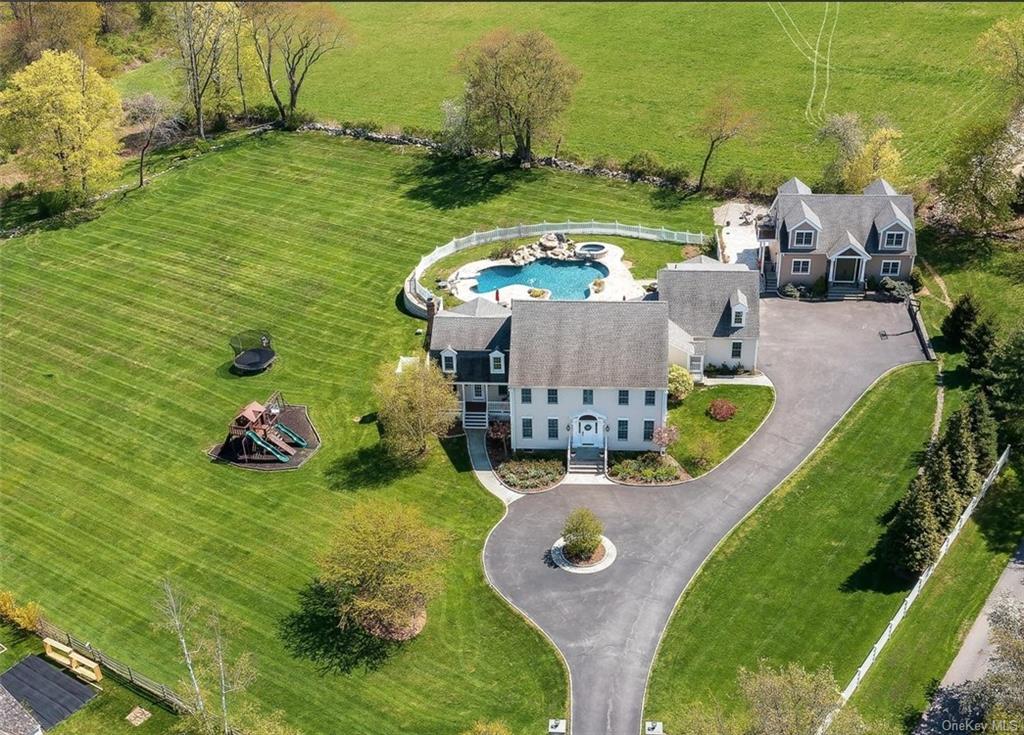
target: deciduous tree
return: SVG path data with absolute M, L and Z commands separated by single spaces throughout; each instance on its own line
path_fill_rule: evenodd
M 992 644 L 993 651 L 986 673 L 969 688 L 970 703 L 979 705 L 985 713 L 986 731 L 997 732 L 1018 732 L 1024 730 L 1024 687 L 1020 686 L 1024 679 L 1024 603 L 1008 595 L 1002 595 L 988 616 L 990 629 L 989 638 Z
M 504 135 L 512 136 L 515 147 L 512 157 L 521 164 L 529 165 L 533 158 L 535 144 L 553 134 L 562 115 L 568 108 L 580 76 L 579 70 L 561 54 L 552 40 L 539 30 L 517 33 L 507 29 L 499 29 L 487 34 L 462 52 L 458 65 L 466 81 L 465 108 L 479 135 L 488 142 L 496 142 L 502 150 Z
M 739 675 L 739 685 L 744 698 L 749 705 L 751 714 L 751 726 L 746 732 L 750 735 L 813 735 L 824 722 L 826 717 L 840 702 L 839 692 L 830 669 L 824 668 L 809 673 L 795 662 L 776 669 L 761 661 L 756 673 L 741 668 Z
M 1024 97 L 1024 16 L 1002 18 L 978 38 L 977 46 L 988 70 L 1011 88 L 1017 97 Z
M 588 560 L 596 552 L 602 541 L 603 525 L 594 513 L 586 508 L 580 507 L 572 511 L 566 519 L 563 529 L 562 535 L 564 543 L 563 549 L 566 557 L 572 561 Z
M 253 42 L 268 89 L 278 109 L 281 123 L 287 125 L 296 113 L 300 91 L 310 69 L 326 54 L 340 47 L 348 36 L 347 25 L 326 3 L 299 3 L 249 2 L 243 4 L 244 12 L 248 19 Z M 274 77 L 282 68 L 287 80 L 287 105 L 283 99 Z
M 111 185 L 118 175 L 120 166 L 117 130 L 122 116 L 120 99 L 114 88 L 73 53 L 45 51 L 39 59 L 12 76 L 6 89 L 0 92 L 0 129 L 7 140 L 20 150 L 20 164 L 32 177 L 35 184 L 41 189 L 61 192 L 66 204 L 80 203 Z
M 389 454 L 400 461 L 417 462 L 426 456 L 429 438 L 443 436 L 455 422 L 459 407 L 452 382 L 435 364 L 418 362 L 404 367 L 400 373 L 395 372 L 393 365 L 385 364 L 380 367 L 374 389 L 378 407 L 378 418 L 383 431 L 382 441 Z
M 397 502 L 374 499 L 357 503 L 347 510 L 341 523 L 332 535 L 327 549 L 317 560 L 323 582 L 335 591 L 341 625 L 355 624 L 372 635 L 393 639 L 407 638 L 418 633 L 425 621 L 427 603 L 442 590 L 443 568 L 449 553 L 449 541 L 446 532 L 428 526 L 418 509 Z
M 875 179 L 883 178 L 891 182 L 898 182 L 903 178 L 902 165 L 902 155 L 897 145 L 902 136 L 901 132 L 891 127 L 880 127 L 874 131 L 861 148 L 846 164 L 843 173 L 843 180 L 848 191 L 860 191 Z
M 230 6 L 216 2 L 200 2 L 187 0 L 167 4 L 171 29 L 178 53 L 178 65 L 181 75 L 186 99 L 193 112 L 199 137 L 206 139 L 206 111 L 204 105 L 207 100 L 207 94 L 215 80 L 221 74 L 230 35 L 232 12 Z
M 98 66 L 107 71 L 108 55 L 96 47 L 96 38 L 101 28 L 102 11 L 96 2 L 47 2 L 36 0 L 12 1 L 5 3 L 10 13 L 10 20 L 4 25 L 0 34 L 0 68 L 12 72 L 39 59 L 45 50 L 73 52 L 93 67 Z
M 947 208 L 963 229 L 986 235 L 1013 219 L 1011 205 L 1016 198 L 1016 177 L 1014 173 L 1014 150 L 1005 119 L 994 119 L 969 124 L 955 139 L 945 166 L 938 179 L 938 186 Z
M 690 372 L 684 367 L 680 365 L 671 365 L 669 368 L 668 381 L 668 393 L 670 400 L 677 403 L 682 401 L 692 392 L 694 385 L 693 378 Z
M 835 148 L 835 153 L 823 172 L 823 186 L 826 191 L 845 192 L 846 188 L 844 173 L 849 163 L 864 147 L 865 135 L 859 115 L 855 113 L 845 113 L 843 114 L 829 114 L 824 124 L 817 132 L 816 138 L 818 142 L 831 142 Z
M 704 110 L 697 130 L 707 143 L 707 151 L 702 164 L 697 185 L 697 192 L 703 189 L 707 172 L 713 157 L 722 145 L 735 138 L 751 134 L 757 126 L 757 119 L 754 113 L 739 102 L 733 89 L 721 89 Z
M 653 435 L 653 443 L 658 447 L 663 455 L 666 449 L 677 441 L 679 437 L 679 432 L 678 428 L 672 425 L 666 425 L 655 428 Z
M 144 184 L 144 171 L 145 157 L 150 150 L 172 139 L 177 128 L 173 115 L 173 106 L 170 101 L 148 92 L 124 101 L 124 109 L 127 123 L 141 127 L 139 148 L 138 183 L 140 189 Z

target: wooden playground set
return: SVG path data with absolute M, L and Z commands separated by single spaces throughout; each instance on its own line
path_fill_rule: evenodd
M 286 403 L 279 392 L 275 392 L 263 403 L 253 401 L 241 409 L 231 421 L 225 441 L 208 452 L 212 459 L 247 468 L 267 471 L 293 469 L 302 465 L 320 447 L 320 438 L 309 418 L 306 406 Z

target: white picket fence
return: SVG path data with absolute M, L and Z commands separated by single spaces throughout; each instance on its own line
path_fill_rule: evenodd
M 617 222 L 592 222 L 579 222 L 543 223 L 500 228 L 484 232 L 476 232 L 460 238 L 455 238 L 421 258 L 419 263 L 406 280 L 404 289 L 405 303 L 410 312 L 418 316 L 425 317 L 425 307 L 428 299 L 435 298 L 434 293 L 419 282 L 426 269 L 441 259 L 459 251 L 482 244 L 538 236 L 551 232 L 574 234 L 617 236 L 682 244 L 703 245 L 707 239 L 703 232 L 697 233 L 673 231 L 666 228 L 652 228 L 641 225 L 628 225 Z
M 902 621 L 943 558 L 1008 461 L 1010 450 L 1008 445 L 984 481 L 980 490 L 966 507 L 942 545 L 936 560 L 920 577 L 869 653 L 866 658 L 842 693 L 842 702 L 848 701 L 878 658 L 881 652 L 892 636 L 896 628 Z M 826 730 L 831 721 L 831 716 L 821 731 Z

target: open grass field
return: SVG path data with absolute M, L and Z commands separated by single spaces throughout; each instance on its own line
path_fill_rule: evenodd
M 56 735 L 170 735 L 177 720 L 173 714 L 107 677 L 101 684 L 103 690 L 82 709 L 50 731 Z M 41 640 L 4 624 L 0 626 L 0 643 L 7 647 L 6 651 L 0 654 L 0 671 L 4 671 L 27 656 L 41 654 L 43 649 Z M 137 705 L 151 712 L 151 717 L 140 726 L 132 726 L 125 718 Z
M 71 228 L 37 232 L 5 242 L 0 252 L 1 379 L 0 444 L 3 448 L 4 583 L 24 599 L 38 599 L 53 621 L 157 679 L 173 683 L 181 675 L 172 639 L 153 632 L 159 576 L 169 573 L 194 596 L 219 606 L 234 649 L 254 651 L 262 674 L 254 693 L 309 734 L 375 730 L 392 733 L 458 733 L 479 717 L 504 719 L 517 734 L 535 732 L 545 718 L 565 713 L 566 681 L 555 652 L 486 586 L 479 558 L 484 536 L 501 515 L 501 505 L 473 481 L 460 440 L 435 448 L 429 465 L 414 475 L 392 470 L 378 455 L 376 426 L 353 421 L 375 410 L 370 391 L 374 367 L 418 349 L 417 322 L 399 313 L 395 306 L 401 283 L 420 255 L 457 234 L 524 221 L 607 218 L 683 229 L 693 224 L 692 214 L 657 208 L 648 189 L 544 171 L 514 172 L 482 167 L 474 180 L 439 167 L 417 153 L 315 135 L 270 134 L 200 157 L 123 200 L 111 202 L 97 219 Z M 282 619 L 314 624 L 317 617 L 297 597 L 314 575 L 313 556 L 352 501 L 366 497 L 395 498 L 421 507 L 429 521 L 453 533 L 454 549 L 445 592 L 430 608 L 426 632 L 395 652 L 355 647 L 358 641 L 312 625 L 318 635 L 284 636 Z M 222 439 L 234 410 L 279 388 L 289 401 L 308 404 L 325 445 L 298 471 L 267 475 L 209 463 L 203 451 Z M 240 328 L 268 327 L 281 357 L 270 373 L 245 380 L 230 376 L 228 338 Z M 291 651 L 319 656 L 328 671 Z
M 864 396 L 825 441 L 820 449 L 727 538 L 697 577 L 677 607 L 662 643 L 649 687 L 645 718 L 665 720 L 667 730 L 677 730 L 690 704 L 716 700 L 729 711 L 738 708 L 736 678 L 739 667 L 755 668 L 761 658 L 776 665 L 794 660 L 809 668 L 829 664 L 845 686 L 908 590 L 872 561 L 872 550 L 883 531 L 882 518 L 902 494 L 916 469 L 917 453 L 928 436 L 935 405 L 934 365 L 913 365 L 892 372 Z
M 669 410 L 669 423 L 679 429 L 680 439 L 669 447 L 669 453 L 695 478 L 718 465 L 752 435 L 772 409 L 774 402 L 774 392 L 771 388 L 762 386 L 718 385 L 696 390 L 680 404 Z M 724 422 L 716 421 L 707 415 L 708 405 L 715 399 L 729 400 L 737 406 L 737 412 L 731 420 Z M 707 462 L 703 466 L 696 460 L 703 455 Z
M 979 67 L 973 51 L 976 38 L 1000 16 L 1020 11 L 1013 3 L 842 3 L 825 15 L 825 3 L 723 3 L 719 4 L 606 3 L 339 3 L 339 10 L 349 21 L 353 35 L 352 47 L 329 56 L 311 72 L 300 105 L 325 121 L 372 121 L 387 126 L 439 127 L 441 100 L 459 95 L 461 80 L 453 70 L 459 50 L 496 27 L 544 30 L 582 71 L 582 80 L 566 122 L 562 148 L 589 159 L 600 154 L 623 160 L 639 150 L 652 150 L 667 161 L 698 168 L 704 147 L 693 133 L 704 104 L 723 86 L 748 103 L 764 120 L 756 139 L 726 145 L 711 174 L 718 178 L 737 165 L 773 180 L 797 175 L 813 183 L 828 153 L 813 143 L 817 121 L 824 113 L 854 111 L 867 121 L 884 114 L 904 131 L 907 169 L 914 179 L 933 174 L 959 124 L 1010 102 Z M 174 88 L 167 60 L 143 66 L 118 80 L 124 93 Z

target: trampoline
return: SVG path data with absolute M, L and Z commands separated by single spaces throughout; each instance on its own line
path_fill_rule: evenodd
M 233 366 L 236 371 L 243 374 L 253 374 L 261 372 L 269 368 L 276 359 L 276 354 L 271 345 L 271 337 L 268 332 L 260 330 L 248 330 L 238 334 L 231 338 L 230 345 L 234 353 Z

